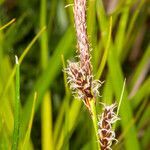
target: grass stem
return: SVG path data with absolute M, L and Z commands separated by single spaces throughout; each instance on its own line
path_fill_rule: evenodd
M 98 129 L 98 122 L 96 112 L 95 100 L 93 99 L 91 100 L 90 101 L 91 110 L 92 116 L 92 120 L 95 132 L 95 135 L 97 140 L 97 144 L 98 150 L 101 150 L 99 142 Z
M 0 26 L 0 31 L 6 28 L 11 25 L 11 24 L 15 22 L 16 19 L 14 17 L 13 19 L 1 27 Z

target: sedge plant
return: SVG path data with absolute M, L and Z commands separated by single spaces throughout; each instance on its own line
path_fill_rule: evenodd
M 39 149 L 46 150 L 50 149 L 57 150 L 76 150 L 80 149 L 84 150 L 111 149 L 116 150 L 120 149 L 131 150 L 145 150 L 149 149 L 150 134 L 150 105 L 149 100 L 150 92 L 149 88 L 150 82 L 149 69 L 150 55 L 149 32 L 149 10 L 150 2 L 146 0 L 129 0 L 123 1 L 115 0 L 111 1 L 105 0 L 36 0 L 12 1 L 11 3 L 7 0 L 0 0 L 0 150 L 19 149 L 30 150 Z M 120 97 L 124 78 L 128 79 L 124 87 L 124 94 Z M 16 54 L 19 57 L 17 65 L 14 60 Z M 72 90 L 68 90 L 67 81 L 71 89 Z M 70 59 L 66 65 L 64 61 Z M 63 58 L 63 66 L 61 60 Z M 103 85 L 101 81 L 105 81 Z M 76 48 L 76 55 L 74 50 Z

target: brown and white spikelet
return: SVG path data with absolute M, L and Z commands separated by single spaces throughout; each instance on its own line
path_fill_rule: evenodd
M 111 147 L 112 143 L 114 140 L 117 141 L 115 137 L 115 133 L 112 127 L 113 124 L 118 120 L 119 120 L 119 119 L 115 113 L 114 110 L 117 106 L 116 104 L 113 104 L 109 106 L 107 106 L 104 104 L 103 112 L 99 119 L 98 125 L 99 129 L 98 131 L 99 139 L 101 147 L 101 150 L 111 150 Z
M 98 90 L 101 85 L 101 83 L 99 80 L 95 80 L 93 79 L 91 62 L 90 61 L 91 57 L 90 56 L 90 48 L 88 40 L 86 22 L 86 1 L 88 0 L 74 0 L 74 19 L 76 32 L 77 40 L 77 49 L 79 61 L 78 62 L 74 62 L 68 61 L 68 65 L 66 69 L 65 70 L 67 74 L 67 79 L 74 96 L 82 100 L 88 109 L 90 110 L 90 106 L 89 101 L 100 94 Z

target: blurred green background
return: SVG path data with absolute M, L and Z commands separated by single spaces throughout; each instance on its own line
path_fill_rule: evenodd
M 95 138 L 93 126 L 91 122 L 91 118 L 87 110 L 81 101 L 74 98 L 67 86 L 66 81 L 66 76 L 62 71 L 67 64 L 67 60 L 74 60 L 76 55 L 76 42 L 73 15 L 73 0 L 0 0 L 0 150 L 18 149 L 21 150 L 41 150 L 69 150 L 95 150 L 97 143 Z M 150 1 L 146 0 L 87 0 L 87 27 L 91 49 L 92 62 L 95 78 L 105 82 L 100 89 L 100 96 L 97 100 L 97 111 L 100 116 L 102 106 L 99 102 L 110 104 L 119 101 L 124 80 L 126 79 L 126 85 L 120 109 L 119 116 L 122 119 L 116 123 L 116 135 L 119 143 L 113 145 L 113 149 L 120 150 L 146 150 L 150 149 L 150 74 Z M 15 65 L 15 54 L 19 59 L 19 65 Z

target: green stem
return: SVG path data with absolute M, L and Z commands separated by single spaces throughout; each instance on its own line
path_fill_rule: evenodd
M 97 144 L 98 150 L 101 150 L 99 142 L 98 129 L 98 122 L 96 112 L 95 100 L 93 99 L 91 100 L 90 101 L 91 110 L 92 116 L 92 120 L 94 128 L 97 141 Z
M 54 150 L 53 149 L 53 140 L 52 123 L 53 125 L 52 118 L 52 102 L 50 93 L 47 89 L 47 91 L 45 91 L 41 107 L 41 119 L 42 125 L 41 123 L 42 131 L 42 149 Z M 47 31 L 42 34 L 40 43 L 41 49 L 41 67 L 43 71 L 46 69 L 48 62 L 48 49 L 49 51 L 48 44 L 48 33 Z M 40 17 L 40 26 L 42 27 L 47 25 L 47 0 L 41 0 Z
M 41 65 L 43 70 L 46 68 L 48 60 L 48 38 L 47 31 L 45 31 L 41 36 L 40 42 L 41 50 Z M 47 4 L 47 0 L 41 0 L 40 16 L 40 26 L 41 28 L 47 25 L 46 23 L 47 15 L 47 6 L 46 8 Z
M 11 25 L 11 24 L 15 22 L 15 18 L 13 18 L 13 19 L 1 27 L 0 26 L 0 31 Z

